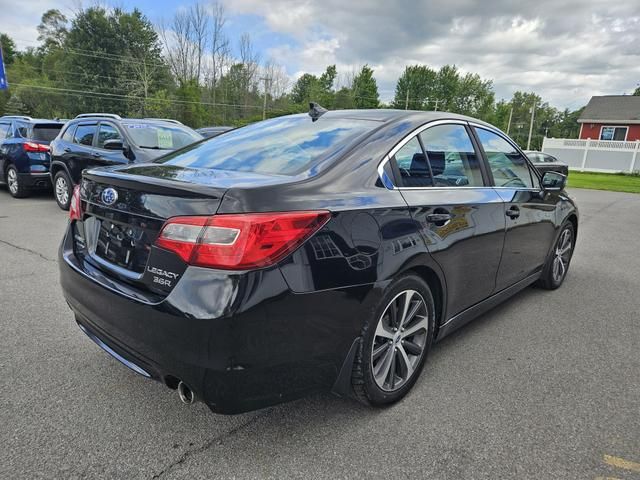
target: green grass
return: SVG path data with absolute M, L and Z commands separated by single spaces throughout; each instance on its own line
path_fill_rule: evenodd
M 640 174 L 621 174 L 595 173 L 570 171 L 568 179 L 568 187 L 573 188 L 582 188 L 614 191 L 634 193 L 640 193 Z

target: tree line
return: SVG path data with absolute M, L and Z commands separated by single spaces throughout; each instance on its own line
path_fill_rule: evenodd
M 421 110 L 441 110 L 469 115 L 489 122 L 505 130 L 523 147 L 527 143 L 531 108 L 536 107 L 531 148 L 540 148 L 543 136 L 574 137 L 578 134 L 577 119 L 581 111 L 558 110 L 532 92 L 516 92 L 510 100 L 496 100 L 492 81 L 471 73 L 463 73 L 453 64 L 436 69 L 423 65 L 408 65 L 397 82 L 393 101 L 381 103 L 373 68 L 368 65 L 346 72 L 338 72 L 335 65 L 329 65 L 321 75 L 306 73 L 291 83 L 284 66 L 270 58 L 262 59 L 249 33 L 242 34 L 233 46 L 226 30 L 227 19 L 222 4 L 205 5 L 197 3 L 154 26 L 140 10 L 108 9 L 98 6 L 80 9 L 70 19 L 54 8 L 45 12 L 38 27 L 38 44 L 18 52 L 14 40 L 2 33 L 0 38 L 10 89 L 0 93 L 0 114 L 21 114 L 47 118 L 69 118 L 85 112 L 109 112 L 131 117 L 175 118 L 195 128 L 207 125 L 242 125 L 265 118 L 306 111 L 311 100 L 331 109 L 364 108 L 391 108 Z

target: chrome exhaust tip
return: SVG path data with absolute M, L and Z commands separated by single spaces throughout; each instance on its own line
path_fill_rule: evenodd
M 185 404 L 189 405 L 193 404 L 194 400 L 194 393 L 184 382 L 180 381 L 178 385 L 177 389 L 181 402 Z

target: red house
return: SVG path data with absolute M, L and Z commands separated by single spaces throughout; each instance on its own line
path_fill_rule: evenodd
M 640 139 L 640 96 L 622 95 L 614 95 L 610 96 L 593 96 L 578 119 L 580 125 L 579 139 L 634 141 Z

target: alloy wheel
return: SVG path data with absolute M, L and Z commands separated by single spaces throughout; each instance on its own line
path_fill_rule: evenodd
M 389 392 L 395 391 L 402 387 L 414 374 L 424 353 L 429 325 L 429 313 L 425 302 L 421 294 L 414 290 L 405 290 L 394 297 L 384 311 L 377 324 L 371 358 L 372 373 L 376 383 L 382 390 Z
M 69 198 L 69 194 L 67 182 L 64 178 L 60 176 L 56 180 L 55 191 L 56 197 L 58 201 L 61 205 L 67 205 Z
M 7 172 L 7 179 L 8 187 L 11 193 L 15 195 L 18 192 L 19 188 L 17 173 L 15 169 L 13 168 L 9 168 Z
M 567 228 L 561 234 L 556 247 L 554 254 L 552 273 L 554 282 L 558 283 L 562 281 L 567 271 L 572 251 L 573 241 L 571 229 Z

